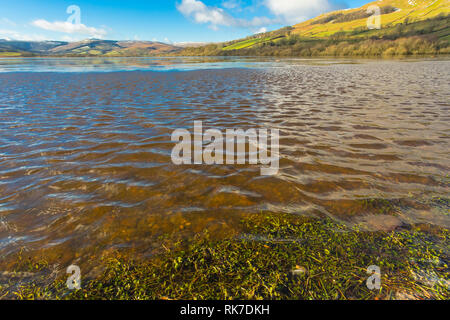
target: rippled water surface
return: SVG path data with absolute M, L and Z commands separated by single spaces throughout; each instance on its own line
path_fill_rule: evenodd
M 260 211 L 284 212 L 321 217 L 327 216 L 348 224 L 364 223 L 372 230 L 390 229 L 389 220 L 378 217 L 395 216 L 395 224 L 430 223 L 448 228 L 450 224 L 448 203 L 449 185 L 450 61 L 381 61 L 271 60 L 233 59 L 227 61 L 168 59 L 99 60 L 95 63 L 80 59 L 0 59 L 0 254 L 3 258 L 24 248 L 37 254 L 44 252 L 62 263 L 80 259 L 96 259 L 106 251 L 116 249 L 132 250 L 148 256 L 159 248 L 159 236 L 190 237 L 207 228 L 216 236 L 240 232 L 237 221 L 244 215 Z M 260 176 L 260 166 L 243 165 L 203 166 L 175 166 L 169 157 L 174 144 L 170 140 L 171 133 L 178 128 L 192 129 L 194 120 L 202 120 L 206 128 L 257 128 L 280 129 L 280 170 L 277 176 Z
M 212 69 L 235 68 L 258 68 L 270 66 L 275 67 L 274 62 L 282 62 L 274 59 L 252 58 L 237 58 L 229 57 L 225 58 L 207 57 L 177 57 L 113 58 L 100 58 L 61 58 L 57 59 L 45 58 L 6 58 L 0 59 L 0 73 L 9 72 L 102 72 L 125 71 L 182 71 Z M 303 60 L 290 61 L 293 63 L 332 63 L 332 61 L 322 60 Z

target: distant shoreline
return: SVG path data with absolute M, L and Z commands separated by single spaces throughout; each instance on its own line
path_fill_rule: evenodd
M 83 59 L 87 58 L 92 59 L 106 59 L 129 58 L 184 58 L 182 57 L 191 58 L 266 58 L 296 59 L 294 58 L 303 59 L 342 59 L 346 58 L 388 60 L 398 58 L 398 59 L 411 58 L 439 58 L 446 57 L 450 58 L 450 53 L 438 53 L 434 54 L 410 54 L 389 56 L 385 55 L 375 55 L 371 56 L 367 55 L 358 55 L 336 56 L 316 55 L 318 56 L 273 56 L 251 55 L 220 56 L 215 56 L 213 55 L 209 56 L 193 55 L 189 56 L 177 55 L 166 55 L 144 56 L 59 56 L 61 55 L 53 56 L 46 55 L 38 56 L 40 55 L 32 56 L 2 56 L 0 53 L 0 59 L 22 58 L 51 59 L 59 59 L 76 58 Z

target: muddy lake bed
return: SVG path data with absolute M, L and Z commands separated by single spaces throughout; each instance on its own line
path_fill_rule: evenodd
M 0 59 L 0 259 L 1 283 L 11 281 L 6 275 L 16 268 L 19 254 L 34 259 L 45 259 L 48 267 L 58 265 L 61 270 L 71 264 L 78 264 L 91 276 L 100 273 L 100 259 L 118 252 L 140 261 L 151 260 L 180 241 L 187 241 L 207 232 L 209 240 L 218 242 L 231 238 L 249 238 L 249 231 L 241 222 L 255 215 L 283 216 L 287 214 L 302 219 L 318 219 L 368 233 L 387 234 L 416 227 L 447 232 L 450 225 L 449 185 L 450 61 L 443 59 L 385 60 L 321 59 L 185 58 L 47 59 Z M 278 174 L 261 177 L 259 165 L 175 165 L 171 159 L 171 133 L 178 128 L 192 130 L 194 121 L 202 121 L 205 129 L 278 129 L 280 133 L 280 160 Z M 442 256 L 449 257 L 448 237 L 441 245 Z M 441 260 L 440 273 L 448 278 L 448 266 Z

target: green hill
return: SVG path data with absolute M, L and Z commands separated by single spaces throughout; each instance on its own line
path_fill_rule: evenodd
M 48 41 L 36 42 L 0 40 L 0 57 L 29 56 L 102 56 L 110 57 L 119 56 L 145 56 L 160 55 L 173 52 L 181 49 L 171 45 L 158 42 L 142 41 L 117 41 L 109 40 L 89 39 L 70 43 L 66 42 Z
M 369 3 L 361 8 L 337 11 L 325 14 L 294 26 L 293 33 L 303 36 L 318 37 L 328 37 L 339 32 L 345 32 L 350 33 L 356 30 L 367 30 L 367 19 L 371 14 L 367 14 L 367 9 L 373 5 L 380 7 L 381 11 L 381 28 L 389 28 L 402 23 L 412 23 L 434 18 L 440 15 L 450 15 L 450 0 L 382 0 Z
M 270 32 L 251 36 L 244 39 L 217 44 L 212 44 L 199 48 L 189 48 L 181 51 L 180 55 L 239 55 L 274 56 L 349 56 L 353 55 L 364 56 L 425 54 L 445 54 L 450 53 L 449 45 L 450 37 L 450 0 L 380 0 L 367 4 L 360 8 L 335 11 L 324 14 L 312 19 L 293 26 Z M 367 25 L 368 18 L 372 15 L 366 11 L 372 4 L 380 7 L 381 29 L 369 29 Z

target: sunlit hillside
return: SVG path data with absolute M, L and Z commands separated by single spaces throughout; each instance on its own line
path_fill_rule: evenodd
M 360 8 L 337 11 L 321 15 L 315 18 L 298 24 L 294 26 L 293 33 L 304 36 L 315 37 L 326 37 L 339 32 L 349 32 L 363 28 L 367 28 L 367 19 L 373 14 L 366 12 L 369 7 L 375 5 L 381 8 L 381 28 L 391 27 L 401 23 L 411 23 L 428 19 L 441 15 L 446 15 L 450 14 L 450 0 L 381 0 L 369 3 Z
M 450 0 L 381 0 L 366 4 L 360 8 L 341 10 L 327 13 L 310 20 L 274 31 L 253 35 L 246 38 L 219 44 L 213 44 L 199 48 L 192 48 L 181 51 L 181 55 L 211 55 L 286 56 L 364 56 L 425 55 L 446 54 L 450 53 Z M 377 9 L 380 14 L 380 24 L 375 27 L 369 27 L 368 22 L 372 22 Z

